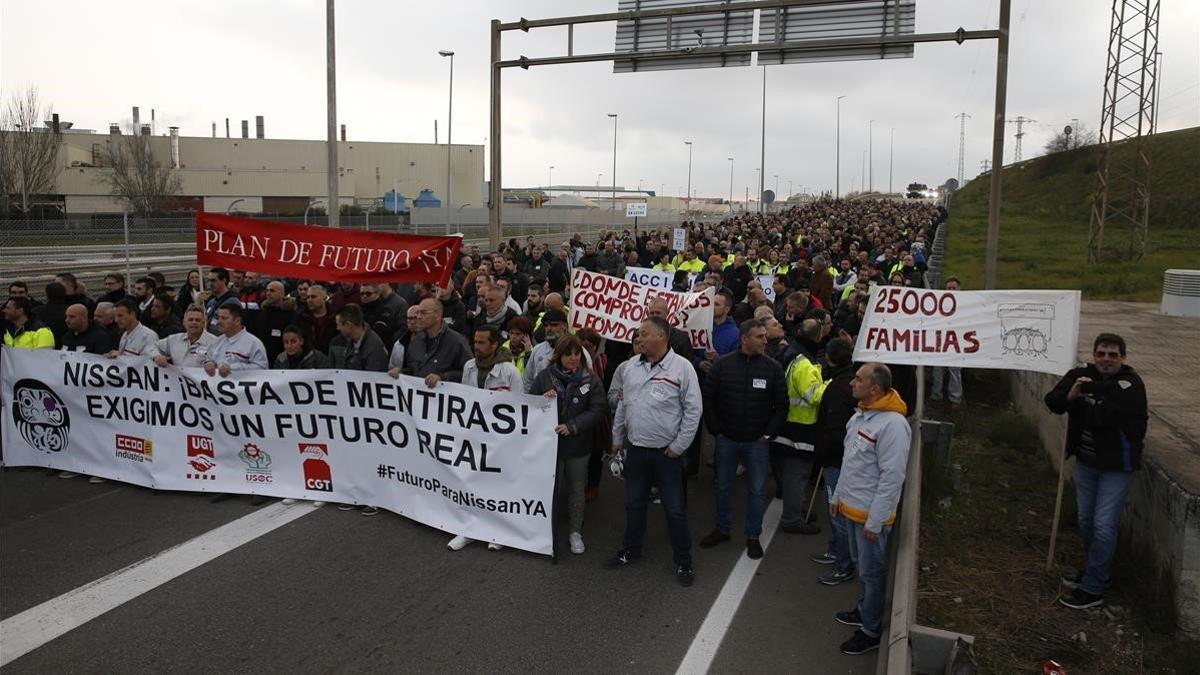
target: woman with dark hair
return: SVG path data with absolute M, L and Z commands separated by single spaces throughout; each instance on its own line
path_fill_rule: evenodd
M 194 298 L 196 294 L 200 292 L 200 275 L 198 269 L 191 269 L 187 274 L 186 281 L 179 290 L 176 296 L 174 311 L 176 317 L 181 319 L 188 308 L 194 304 Z
M 272 368 L 281 370 L 294 369 L 325 369 L 331 367 L 328 357 L 323 353 L 311 347 L 303 329 L 293 323 L 283 328 L 282 335 L 283 350 L 276 358 Z
M 568 528 L 571 553 L 580 554 L 586 552 L 581 534 L 584 512 L 588 461 L 595 442 L 594 428 L 603 418 L 607 409 L 607 402 L 601 379 L 586 368 L 583 355 L 584 346 L 576 336 L 567 334 L 557 340 L 549 365 L 534 378 L 530 393 L 557 400 L 559 424 L 554 429 L 559 436 L 557 473 L 561 488 L 566 491 L 569 517 Z

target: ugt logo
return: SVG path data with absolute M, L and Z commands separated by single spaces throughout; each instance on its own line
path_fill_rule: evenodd
M 215 456 L 215 448 L 212 438 L 198 435 L 187 435 L 187 462 L 190 469 L 185 476 L 189 479 L 204 480 L 215 480 L 215 472 L 209 473 L 216 467 Z
M 304 486 L 307 490 L 327 492 L 333 492 L 331 470 L 327 461 L 328 453 L 328 448 L 326 444 L 310 443 L 299 443 L 299 452 L 304 458 L 302 462 L 304 478 Z

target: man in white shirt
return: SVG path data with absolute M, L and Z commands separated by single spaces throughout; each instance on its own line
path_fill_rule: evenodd
M 140 322 L 138 303 L 132 298 L 127 297 L 116 303 L 115 310 L 115 322 L 122 331 L 117 350 L 110 351 L 107 355 L 110 359 L 122 356 L 134 357 L 138 362 L 148 361 L 159 354 L 157 346 L 158 336 L 153 330 Z
M 222 377 L 227 377 L 232 371 L 264 369 L 269 367 L 265 348 L 261 340 L 245 329 L 243 324 L 244 310 L 239 302 L 229 302 L 218 308 L 218 325 L 222 333 L 210 347 L 203 366 L 208 375 L 218 374 Z
M 158 341 L 157 347 L 160 354 L 153 358 L 155 363 L 161 367 L 170 364 L 180 367 L 203 367 L 209 348 L 219 339 L 206 331 L 206 321 L 204 313 L 200 307 L 193 305 L 186 310 L 183 317 L 184 332 L 171 335 Z

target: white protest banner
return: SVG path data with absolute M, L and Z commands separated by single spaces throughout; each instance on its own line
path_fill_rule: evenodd
M 1061 375 L 1076 365 L 1080 292 L 1068 290 L 942 291 L 893 286 L 875 286 L 872 293 L 854 351 L 854 360 L 900 364 L 1028 370 Z
M 639 217 L 647 217 L 647 202 L 632 202 L 626 204 L 626 218 Z
M 646 309 L 650 301 L 661 298 L 668 302 L 668 314 L 671 325 L 687 332 L 695 349 L 711 349 L 715 291 L 709 287 L 702 293 L 677 293 L 619 278 L 590 272 L 577 267 L 572 274 L 569 325 L 570 329 L 593 328 L 604 338 L 630 343 L 632 335 L 646 315 Z
M 630 281 L 640 284 L 663 290 L 671 290 L 673 286 L 674 273 L 666 271 L 661 271 L 640 267 L 627 267 L 625 278 Z
M 557 448 L 557 409 L 537 397 L 443 383 L 432 389 L 416 378 L 340 370 L 239 371 L 226 378 L 208 376 L 200 369 L 161 368 L 127 358 L 112 360 L 82 353 L 4 348 L 0 366 L 0 404 L 3 408 L 4 462 L 9 465 L 40 466 L 88 474 L 158 489 L 256 494 L 378 506 L 445 531 L 544 554 L 552 554 L 551 515 Z

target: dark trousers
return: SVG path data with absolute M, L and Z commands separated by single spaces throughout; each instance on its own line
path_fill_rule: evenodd
M 691 566 L 691 537 L 684 505 L 684 457 L 670 458 L 665 455 L 663 449 L 628 446 L 625 464 L 627 526 L 624 537 L 624 548 L 633 556 L 640 556 L 645 532 L 651 484 L 659 486 L 662 504 L 667 521 L 674 562 L 678 565 Z

